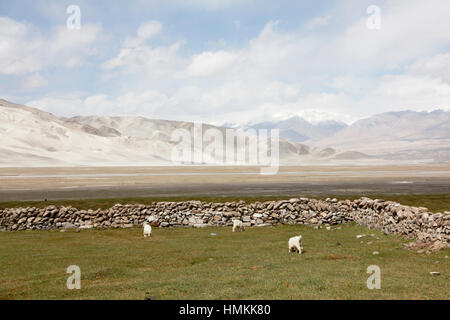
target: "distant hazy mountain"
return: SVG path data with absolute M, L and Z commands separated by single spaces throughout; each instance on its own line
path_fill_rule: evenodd
M 192 133 L 195 124 L 187 122 L 147 119 L 143 117 L 119 117 L 97 116 L 61 118 L 38 109 L 12 103 L 0 99 L 0 166 L 76 166 L 80 165 L 93 166 L 118 166 L 173 165 L 171 158 L 175 146 L 180 146 L 180 140 L 172 141 L 172 135 L 175 129 L 184 129 Z M 302 165 L 341 163 L 378 163 L 383 160 L 396 161 L 412 161 L 417 160 L 450 162 L 450 112 L 436 111 L 428 113 L 407 111 L 380 114 L 357 122 L 349 126 L 331 121 L 314 125 L 298 117 L 274 123 L 270 122 L 262 123 L 252 126 L 253 129 L 281 129 L 281 138 L 279 146 L 280 164 Z M 210 128 L 219 131 L 225 136 L 226 128 L 209 125 L 203 125 L 203 133 Z M 213 154 L 212 163 L 223 164 L 219 155 Z M 242 138 L 243 134 L 241 130 L 231 129 L 233 134 Z M 191 151 L 191 142 L 185 142 L 182 146 L 188 146 Z M 308 139 L 303 145 L 297 141 Z M 194 164 L 203 164 L 195 159 Z M 198 147 L 193 146 L 193 150 L 198 151 Z M 210 144 L 205 142 L 204 147 Z
M 317 140 L 325 138 L 341 130 L 348 126 L 344 123 L 331 120 L 320 122 L 316 124 L 311 123 L 299 116 L 295 116 L 288 119 L 279 121 L 269 122 L 263 122 L 247 126 L 245 127 L 257 130 L 258 129 L 280 129 L 280 138 L 295 142 L 303 142 L 309 140 Z
M 383 113 L 364 119 L 360 120 L 328 137 L 317 141 L 308 141 L 306 142 L 321 148 L 332 147 L 343 151 L 354 150 L 368 154 L 380 156 L 387 159 L 399 159 L 403 160 L 412 159 L 433 159 L 437 161 L 450 161 L 450 112 L 439 110 L 431 112 L 420 112 L 408 111 Z
M 31 166 L 104 164 L 113 163 L 119 165 L 125 165 L 130 158 L 140 162 L 162 163 L 166 161 L 159 156 L 161 150 L 157 150 L 156 145 L 142 139 L 122 136 L 111 128 L 99 127 L 94 127 L 63 119 L 37 109 L 14 104 L 0 99 L 0 155 L 0 166 Z
M 0 166 L 45 166 L 88 165 L 92 166 L 113 165 L 172 165 L 171 157 L 174 146 L 179 145 L 179 141 L 171 141 L 173 131 L 177 129 L 185 129 L 192 132 L 194 127 L 193 123 L 185 122 L 148 119 L 141 117 L 119 117 L 97 116 L 65 118 L 60 118 L 41 110 L 0 100 Z M 280 162 L 285 163 L 300 163 L 317 159 L 334 157 L 335 151 L 331 149 L 324 151 L 319 148 L 311 148 L 303 144 L 282 140 L 280 144 Z M 203 125 L 203 132 L 211 128 L 218 130 L 225 136 L 225 128 L 208 125 Z M 234 130 L 234 135 L 241 136 L 241 132 Z

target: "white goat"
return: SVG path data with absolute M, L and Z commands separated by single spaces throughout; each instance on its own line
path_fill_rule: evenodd
M 235 232 L 236 228 L 240 228 L 241 231 L 245 231 L 245 228 L 242 221 L 240 220 L 235 219 L 234 221 L 233 219 L 233 225 L 232 232 Z
M 151 226 L 148 222 L 144 222 L 143 225 L 144 228 L 143 233 L 144 237 L 151 237 L 152 230 Z
M 289 252 L 296 251 L 298 251 L 299 254 L 301 254 L 303 249 L 302 242 L 302 236 L 300 235 L 298 236 L 296 236 L 289 239 L 288 244 L 289 248 Z

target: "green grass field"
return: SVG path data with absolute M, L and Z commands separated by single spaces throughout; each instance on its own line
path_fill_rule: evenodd
M 69 231 L 64 233 L 57 231 L 0 232 L 0 299 L 244 299 L 450 299 L 450 267 L 449 260 L 450 250 L 446 249 L 428 254 L 405 250 L 402 245 L 409 241 L 393 236 L 389 236 L 352 224 L 342 226 L 340 230 L 315 229 L 310 226 L 299 226 L 289 225 L 270 227 L 250 228 L 243 232 L 232 233 L 230 228 L 219 227 L 199 229 L 185 228 L 155 229 L 152 238 L 143 239 L 141 227 L 122 229 Z M 81 269 L 81 290 L 67 290 L 66 285 L 67 277 L 66 270 L 69 265 L 78 265 Z M 366 272 L 368 265 L 378 265 L 381 270 L 381 290 L 369 290 L 365 283 L 369 276 Z M 288 253 L 287 242 L 289 237 L 302 233 L 304 240 L 304 254 Z M 441 275 L 431 276 L 429 271 L 438 271 Z M 367 234 L 362 240 L 355 237 L 359 234 Z M 373 255 L 373 251 L 379 251 L 379 255 Z

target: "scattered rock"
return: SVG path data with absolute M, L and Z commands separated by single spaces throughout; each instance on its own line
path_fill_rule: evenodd
M 203 228 L 208 226 L 209 225 L 202 223 L 198 223 L 200 224 L 194 224 L 193 226 L 196 228 Z
M 447 243 L 439 240 L 435 241 L 432 243 L 425 242 L 421 240 L 416 240 L 416 241 L 408 243 L 409 244 L 404 244 L 405 249 L 419 250 L 416 252 L 421 253 L 426 252 L 437 251 L 441 249 L 450 247 L 450 245 Z
M 63 223 L 63 228 L 68 229 L 73 229 L 77 227 L 73 224 L 68 222 L 64 222 L 66 223 Z
M 439 240 L 436 240 L 429 248 L 429 250 L 433 251 L 437 251 L 441 249 L 450 247 L 449 244 Z
M 258 227 L 262 227 L 271 226 L 271 224 L 267 223 L 262 223 L 254 226 Z

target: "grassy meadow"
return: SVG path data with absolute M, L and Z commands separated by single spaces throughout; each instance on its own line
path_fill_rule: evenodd
M 143 239 L 141 228 L 69 231 L 62 233 L 57 230 L 45 231 L 0 232 L 0 299 L 450 299 L 450 250 L 446 249 L 428 254 L 405 250 L 402 244 L 409 241 L 391 235 L 387 235 L 353 224 L 349 224 L 327 230 L 300 225 L 249 228 L 244 232 L 231 233 L 231 228 L 212 227 L 199 229 L 189 228 L 154 229 L 152 238 Z M 68 290 L 65 283 L 70 275 L 65 271 L 69 265 L 78 265 L 81 270 L 81 290 Z M 366 273 L 368 265 L 378 265 L 381 270 L 381 289 L 369 290 L 365 283 L 370 275 Z M 304 254 L 288 253 L 287 242 L 289 237 L 300 234 L 304 237 Z M 357 234 L 367 234 L 362 239 L 356 239 Z M 429 275 L 431 271 L 441 272 L 436 276 Z

